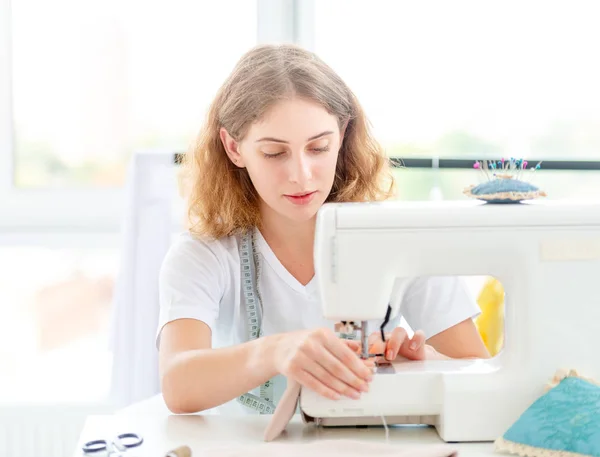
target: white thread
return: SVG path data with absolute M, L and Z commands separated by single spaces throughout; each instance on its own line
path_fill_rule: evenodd
M 381 414 L 381 417 L 385 431 L 385 435 L 386 443 L 389 444 L 389 429 L 387 423 L 383 414 Z
M 385 432 L 385 436 L 386 444 L 389 444 L 389 428 L 385 419 L 385 417 L 382 411 L 382 409 L 380 409 L 380 415 Z M 375 374 L 377 370 L 377 368 L 376 367 Z M 375 366 L 377 367 L 377 363 Z

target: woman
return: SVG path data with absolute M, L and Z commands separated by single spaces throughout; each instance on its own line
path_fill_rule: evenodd
M 238 399 L 246 412 L 271 412 L 289 378 L 334 400 L 343 396 L 357 398 L 368 389 L 372 371 L 356 354 L 358 343 L 340 337 L 322 316 L 314 277 L 313 248 L 316 214 L 323 203 L 385 200 L 394 194 L 387 158 L 369 130 L 368 122 L 356 98 L 341 78 L 315 55 L 293 45 L 261 45 L 245 54 L 217 93 L 197 141 L 186 158 L 190 227 L 172 246 L 163 263 L 159 281 L 161 312 L 157 338 L 162 392 L 167 405 L 173 413 L 189 413 L 204 410 Z M 488 356 L 472 320 L 479 310 L 457 279 L 443 277 L 398 283 L 392 300 L 401 300 L 401 313 L 415 333 L 411 336 L 395 320 L 385 342 L 376 331 L 370 336 L 370 349 L 392 360 L 399 356 L 410 359 L 480 357 Z

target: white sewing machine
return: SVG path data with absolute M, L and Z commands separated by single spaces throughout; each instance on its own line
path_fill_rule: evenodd
M 484 360 L 423 361 L 394 364 L 375 375 L 368 392 L 359 400 L 346 398 L 336 401 L 327 399 L 306 388 L 301 391 L 300 410 L 304 420 L 326 426 L 382 424 L 381 414 L 388 424 L 433 424 L 443 441 L 493 441 L 504 433 L 535 399 L 544 393 L 544 387 L 559 368 L 575 369 L 581 374 L 600 380 L 600 336 L 600 203 L 579 204 L 543 203 L 498 205 L 469 201 L 465 202 L 415 203 L 398 202 L 326 204 L 318 214 L 315 248 L 315 267 L 325 318 L 335 321 L 353 321 L 358 325 L 372 319 L 384 319 L 394 279 L 398 277 L 491 275 L 501 281 L 505 290 L 505 329 L 504 348 L 495 358 Z

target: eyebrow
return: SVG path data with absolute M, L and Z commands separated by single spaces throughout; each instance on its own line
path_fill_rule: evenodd
M 290 144 L 287 141 L 271 137 L 264 137 L 257 140 L 256 139 L 257 144 L 258 142 L 267 141 L 279 143 Z M 326 131 L 311 137 L 307 139 L 307 141 L 311 141 L 322 137 L 330 134 L 335 133 L 332 131 Z

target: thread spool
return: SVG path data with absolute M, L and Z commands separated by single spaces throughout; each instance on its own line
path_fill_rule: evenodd
M 168 452 L 165 456 L 166 457 L 191 457 L 192 453 L 191 449 L 188 445 L 183 445 Z

